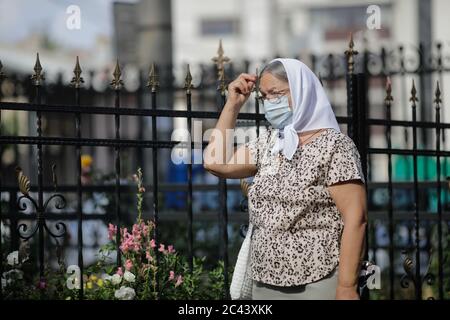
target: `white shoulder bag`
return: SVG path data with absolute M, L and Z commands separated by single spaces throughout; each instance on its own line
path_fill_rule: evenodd
M 232 300 L 252 300 L 252 291 L 253 281 L 251 275 L 251 270 L 250 257 L 251 253 L 250 248 L 251 237 L 253 228 L 253 225 L 250 223 L 244 240 L 240 249 L 235 267 L 233 274 L 231 283 L 230 288 L 230 295 Z
M 250 222 L 248 228 L 244 241 L 241 246 L 238 256 L 233 274 L 232 279 L 230 286 L 230 295 L 232 300 L 252 300 L 252 293 L 253 281 L 251 273 L 251 239 L 253 230 L 253 226 Z M 256 161 L 258 165 L 260 160 L 259 157 L 260 149 L 261 148 L 257 147 L 257 154 Z M 243 188 L 242 183 L 243 180 L 241 178 L 241 188 L 246 189 L 244 193 L 247 197 L 248 193 L 248 186 Z M 266 139 L 268 139 L 273 135 L 269 132 Z

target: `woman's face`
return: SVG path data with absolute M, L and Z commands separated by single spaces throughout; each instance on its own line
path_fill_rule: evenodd
M 292 100 L 290 92 L 289 83 L 274 76 L 268 72 L 264 72 L 260 79 L 259 86 L 259 90 L 263 98 L 275 98 L 273 97 L 288 95 L 289 107 L 292 111 Z

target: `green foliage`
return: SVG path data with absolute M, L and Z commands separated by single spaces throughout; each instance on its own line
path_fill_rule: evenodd
M 31 262 L 31 257 L 16 250 L 7 256 L 4 264 L 7 268 L 2 276 L 2 283 L 5 299 L 78 299 L 80 295 L 81 283 L 83 283 L 84 299 L 93 300 L 111 300 L 115 299 L 126 300 L 137 299 L 141 300 L 202 299 L 222 299 L 225 291 L 224 278 L 224 266 L 222 260 L 211 270 L 205 270 L 205 257 L 201 258 L 194 257 L 191 271 L 188 259 L 176 251 L 172 245 L 166 246 L 162 243 L 157 244 L 153 238 L 155 223 L 150 220 L 146 221 L 142 220 L 142 210 L 144 189 L 142 183 L 142 173 L 140 169 L 134 177 L 138 187 L 137 198 L 137 219 L 130 229 L 109 224 L 108 229 L 110 242 L 100 248 L 97 257 L 97 262 L 85 269 L 81 276 L 79 266 L 71 266 L 67 268 L 62 257 L 61 247 L 57 244 L 58 270 L 52 270 L 46 266 L 43 278 L 36 276 L 35 264 Z M 116 265 L 117 247 L 115 241 L 117 237 L 119 231 L 120 243 L 121 268 Z M 229 276 L 231 280 L 231 271 Z

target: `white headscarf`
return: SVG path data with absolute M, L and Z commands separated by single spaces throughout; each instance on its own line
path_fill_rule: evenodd
M 316 130 L 322 128 L 333 128 L 340 132 L 339 126 L 329 101 L 319 80 L 311 70 L 303 63 L 297 59 L 285 58 L 278 58 L 271 61 L 280 61 L 283 65 L 286 71 L 290 88 L 290 92 L 292 99 L 292 104 L 293 112 L 292 123 L 286 126 L 282 129 L 281 136 L 276 141 L 271 154 L 275 154 L 281 151 L 286 158 L 291 160 L 298 147 L 299 141 L 298 133 L 305 131 Z

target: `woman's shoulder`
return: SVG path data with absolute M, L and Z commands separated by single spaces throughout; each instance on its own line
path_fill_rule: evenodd
M 355 146 L 355 144 L 352 138 L 345 133 L 337 130 L 333 128 L 329 128 L 329 132 L 328 137 L 329 137 L 328 141 L 330 141 L 333 145 L 340 146 L 350 145 L 351 146 Z
M 332 129 L 331 138 L 330 142 L 331 144 L 330 150 L 332 154 L 342 154 L 353 155 L 359 158 L 360 156 L 359 151 L 354 141 L 350 136 L 343 132 L 341 132 L 335 129 Z

